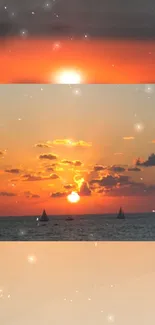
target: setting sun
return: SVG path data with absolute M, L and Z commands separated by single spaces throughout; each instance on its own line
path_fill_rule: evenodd
M 80 84 L 82 81 L 81 75 L 78 71 L 74 70 L 62 70 L 64 71 L 60 71 L 56 74 L 55 78 L 55 82 L 58 84 Z
M 67 196 L 67 200 L 71 203 L 75 203 L 79 202 L 80 198 L 80 197 L 77 192 L 73 192 Z

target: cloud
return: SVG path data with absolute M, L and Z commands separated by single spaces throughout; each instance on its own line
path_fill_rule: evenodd
M 131 172 L 140 172 L 142 170 L 140 168 L 136 167 L 135 167 L 128 168 L 128 171 Z
M 34 194 L 29 191 L 25 192 L 24 193 L 27 199 L 28 198 L 39 198 L 41 197 L 37 194 Z
M 105 166 L 99 165 L 95 165 L 94 167 L 94 171 L 98 171 L 105 170 L 107 168 Z
M 24 181 L 43 181 L 52 180 L 59 179 L 59 176 L 56 174 L 52 174 L 48 176 L 39 176 L 28 174 L 23 175 L 24 179 L 25 177 Z
M 77 147 L 91 147 L 92 145 L 92 143 L 91 142 L 87 142 L 82 140 L 76 141 L 74 141 L 70 139 L 57 139 L 52 142 L 51 143 L 54 145 L 64 146 Z M 50 143 L 50 142 L 46 142 L 49 143 Z
M 43 148 L 51 148 L 52 146 L 46 143 L 39 143 L 34 145 L 36 146 L 34 147 Z
M 59 179 L 59 176 L 58 175 L 53 173 L 53 174 L 50 175 L 50 179 L 54 179 L 53 180 L 55 179 Z
M 136 164 L 138 166 L 151 167 L 155 166 L 155 154 L 151 154 L 146 161 L 141 161 L 141 159 L 139 158 L 137 159 Z
M 118 182 L 117 178 L 110 175 L 109 175 L 105 177 L 103 177 L 100 179 L 94 179 L 90 181 L 90 184 L 98 184 L 100 186 L 116 186 Z
M 42 80 L 38 79 L 39 80 L 33 79 L 15 79 L 17 80 L 13 80 L 9 83 L 12 84 L 42 84 Z
M 76 167 L 80 167 L 82 164 L 82 162 L 78 160 L 73 161 L 65 159 L 63 159 L 62 161 L 61 159 L 61 164 L 75 166 Z
M 68 190 L 72 189 L 76 186 L 72 184 L 66 184 L 68 185 L 64 185 L 64 188 Z
M 45 160 L 44 159 L 50 160 L 54 160 L 58 158 L 58 156 L 54 154 L 41 154 L 39 157 L 39 159 L 43 160 L 41 159 Z
M 147 186 L 143 183 L 134 183 L 134 182 L 126 186 L 112 188 L 111 190 L 105 192 L 104 194 L 109 196 L 142 196 L 151 195 L 155 195 L 155 186 Z
M 105 187 L 110 187 L 117 186 L 118 184 L 122 185 L 123 184 L 130 184 L 130 178 L 128 176 L 122 175 L 116 176 L 108 175 L 104 177 L 103 177 L 100 179 L 95 179 L 90 181 L 91 186 L 93 184 L 97 184 L 102 187 L 102 186 Z
M 136 138 L 134 137 L 131 136 L 127 137 L 123 137 L 123 140 L 134 140 Z
M 120 173 L 125 172 L 126 169 L 124 167 L 118 166 L 111 166 L 113 167 L 108 168 L 108 170 L 116 173 Z
M 52 192 L 50 196 L 53 198 L 57 198 L 66 197 L 67 193 L 65 192 L 53 192 L 53 194 Z
M 90 196 L 91 194 L 91 189 L 89 188 L 89 184 L 88 183 L 84 181 L 81 186 L 80 188 L 79 195 L 82 196 Z
M 51 167 L 47 167 L 46 170 L 46 171 L 51 172 L 55 170 Z
M 22 171 L 19 169 L 6 169 L 5 172 L 7 173 L 18 174 Z
M 8 192 L 3 191 L 5 192 L 0 192 L 0 196 L 4 196 L 11 197 L 17 196 L 17 194 Z

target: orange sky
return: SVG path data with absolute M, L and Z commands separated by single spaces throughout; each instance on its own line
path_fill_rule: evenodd
M 71 214 L 116 212 L 122 203 L 126 211 L 154 211 L 155 177 L 154 169 L 155 165 L 154 156 L 150 155 L 155 152 L 154 120 L 155 116 L 154 110 L 155 100 L 154 86 L 146 85 L 76 85 L 72 86 L 66 85 L 0 85 L 1 104 L 0 145 L 0 215 L 12 215 L 39 214 L 45 207 L 49 214 Z M 77 205 L 71 205 L 65 197 L 72 191 L 78 191 L 82 199 Z M 142 159 L 137 167 L 135 162 L 138 157 Z
M 36 83 L 55 83 L 55 75 L 58 69 L 78 69 L 83 76 L 82 83 L 149 83 L 154 82 L 155 68 L 153 63 L 155 60 L 155 43 L 150 41 L 111 41 L 96 40 L 74 41 L 75 42 L 53 39 L 47 40 L 43 39 L 33 40 L 6 39 L 5 41 L 1 41 L 0 50 L 0 69 L 1 73 L 0 78 L 0 83 L 17 83 L 26 81 L 29 83 L 33 82 Z

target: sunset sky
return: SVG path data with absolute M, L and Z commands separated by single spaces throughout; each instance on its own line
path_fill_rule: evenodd
M 0 83 L 57 83 L 55 75 L 59 69 L 77 69 L 81 75 L 81 83 L 85 84 L 98 83 L 151 83 L 155 82 L 155 68 L 154 64 L 155 58 L 155 23 L 154 18 L 155 8 L 155 4 L 153 0 L 132 0 L 128 4 L 123 0 L 117 0 L 113 1 L 105 0 L 98 0 L 94 1 L 88 0 L 35 0 L 29 1 L 11 0 L 1 1 L 0 8 Z
M 151 85 L 82 85 L 78 86 L 60 85 L 0 85 L 0 92 L 1 99 L 0 144 L 0 215 L 26 215 L 39 214 L 44 207 L 47 209 L 48 214 L 89 213 L 96 213 L 115 212 L 122 203 L 127 211 L 152 211 L 155 207 L 154 203 L 155 187 L 155 156 L 151 156 L 155 151 L 155 130 L 154 126 L 155 114 L 154 108 L 155 104 L 155 87 Z M 69 203 L 66 198 L 71 191 L 77 191 L 81 197 L 80 202 L 74 205 Z

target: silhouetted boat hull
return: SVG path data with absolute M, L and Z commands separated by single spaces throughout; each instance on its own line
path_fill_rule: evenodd
M 121 207 L 117 216 L 117 219 L 125 219 L 125 216 L 123 211 Z
M 67 216 L 66 221 L 73 221 L 74 220 L 73 217 L 68 217 Z
M 41 216 L 38 221 L 41 222 L 48 222 L 49 220 L 48 216 L 47 215 L 45 210 L 44 210 Z

